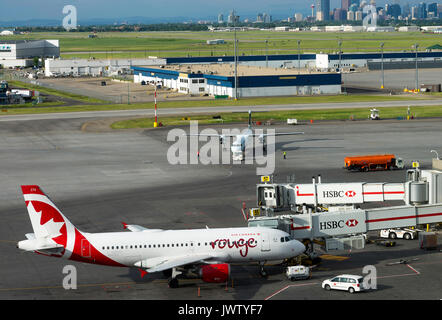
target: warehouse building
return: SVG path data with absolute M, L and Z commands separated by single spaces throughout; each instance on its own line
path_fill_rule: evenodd
M 293 70 L 239 65 L 237 73 L 237 84 L 236 89 L 238 97 L 278 96 L 328 94 L 341 94 L 341 74 L 335 73 L 322 73 L 300 74 Z M 148 83 L 165 86 L 183 93 L 194 95 L 207 95 L 235 97 L 235 85 L 234 66 L 230 64 L 204 64 L 206 65 L 166 66 L 156 68 L 151 66 L 143 67 L 132 66 L 135 83 Z
M 341 69 L 356 68 L 367 68 L 370 70 L 380 70 L 382 62 L 384 69 L 406 69 L 415 67 L 416 57 L 416 52 L 397 52 L 393 53 L 389 52 L 382 53 L 366 53 L 334 54 L 316 54 L 316 69 L 325 71 L 336 70 L 341 66 Z M 419 68 L 442 68 L 442 52 L 421 52 L 423 51 L 417 53 L 418 65 Z
M 159 59 L 153 58 L 151 59 L 71 59 L 67 60 L 61 59 L 47 59 L 45 62 L 45 76 L 49 77 L 58 76 L 109 76 L 121 74 L 126 72 L 130 72 L 130 67 L 138 65 L 162 65 L 166 63 L 166 59 Z
M 35 40 L 29 41 L 25 40 L 7 41 L 2 41 L 0 38 L 0 63 L 4 68 L 13 67 L 27 67 L 33 65 L 33 58 L 38 57 L 43 59 L 48 57 L 55 58 L 60 56 L 59 40 Z

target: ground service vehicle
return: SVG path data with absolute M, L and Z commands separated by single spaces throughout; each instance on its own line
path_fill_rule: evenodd
M 359 292 L 364 290 L 363 285 L 363 276 L 343 274 L 345 275 L 340 275 L 330 279 L 324 280 L 321 287 L 328 291 L 332 289 L 348 291 L 350 293 Z
M 286 270 L 286 275 L 289 280 L 293 281 L 298 280 L 302 280 L 311 278 L 311 270 L 309 267 L 303 266 L 297 265 L 299 266 L 288 266 Z
M 403 229 L 384 229 L 380 231 L 380 237 L 385 238 L 395 239 L 398 238 L 402 238 L 407 240 L 416 239 L 419 233 L 415 230 L 405 228 Z
M 404 169 L 404 161 L 400 158 L 396 158 L 394 154 L 386 154 L 384 155 L 370 155 L 356 156 L 346 157 L 344 160 L 345 164 L 344 168 L 348 170 L 355 170 L 364 171 L 377 170 Z

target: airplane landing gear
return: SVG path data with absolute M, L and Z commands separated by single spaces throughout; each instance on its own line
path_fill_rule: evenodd
M 173 268 L 172 270 L 171 268 L 171 276 L 168 280 L 169 289 L 170 288 L 177 288 L 179 287 L 179 283 L 177 277 L 178 275 L 182 274 L 182 271 L 178 271 L 177 268 Z
M 179 283 L 177 278 L 171 278 L 168 280 L 168 284 L 169 288 L 177 288 L 179 287 Z
M 267 278 L 267 273 L 264 268 L 265 261 L 263 262 L 259 262 L 260 267 L 260 271 L 259 272 L 261 277 L 265 278 L 266 276 Z

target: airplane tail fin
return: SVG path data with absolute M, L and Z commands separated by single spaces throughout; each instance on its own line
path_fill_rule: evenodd
M 248 122 L 248 128 L 251 129 L 252 127 L 252 111 L 250 110 L 247 112 L 249 113 Z
M 35 185 L 25 185 L 21 187 L 34 233 L 26 235 L 28 239 L 21 243 L 29 245 L 31 250 L 65 248 L 67 243 L 67 233 L 74 228 L 70 221 L 66 218 L 39 186 Z

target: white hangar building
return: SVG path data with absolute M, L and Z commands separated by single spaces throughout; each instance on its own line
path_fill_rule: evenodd
M 13 67 L 27 67 L 33 65 L 33 58 L 37 57 L 42 58 L 56 58 L 60 56 L 59 40 L 26 40 L 4 41 L 0 40 L 0 63 L 4 68 Z

